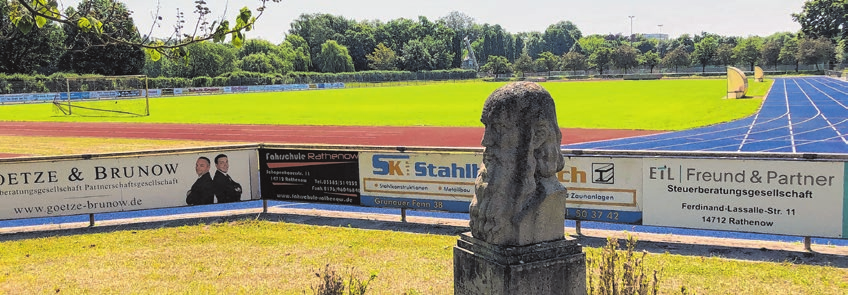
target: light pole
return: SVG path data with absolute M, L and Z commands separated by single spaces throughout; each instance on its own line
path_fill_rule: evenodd
M 633 18 L 634 20 L 635 16 L 631 15 L 627 17 L 630 18 L 630 45 L 632 48 L 633 38 Z

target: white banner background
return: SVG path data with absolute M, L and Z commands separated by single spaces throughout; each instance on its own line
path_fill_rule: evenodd
M 198 157 L 204 156 L 213 161 L 209 172 L 215 174 L 214 157 L 221 153 L 227 154 L 230 166 L 229 173 L 233 180 L 241 184 L 243 190 L 242 201 L 259 197 L 256 176 L 256 151 L 251 149 L 163 155 L 84 160 L 73 160 L 0 164 L 0 219 L 12 219 L 112 212 L 144 209 L 186 206 L 186 193 L 198 177 L 195 171 L 195 163 Z
M 648 225 L 806 236 L 823 237 L 842 237 L 842 220 L 844 175 L 843 162 L 815 162 L 754 160 L 644 158 L 644 224 Z

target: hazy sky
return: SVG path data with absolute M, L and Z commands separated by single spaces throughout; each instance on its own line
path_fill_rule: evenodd
M 416 19 L 420 14 L 433 21 L 453 11 L 460 11 L 474 18 L 477 23 L 499 24 L 511 33 L 534 31 L 543 32 L 548 25 L 565 20 L 572 21 L 584 34 L 630 33 L 631 15 L 633 33 L 665 33 L 675 37 L 685 33 L 697 34 L 703 31 L 729 36 L 769 35 L 773 33 L 786 31 L 795 32 L 801 28 L 789 15 L 801 11 L 804 0 L 584 0 L 577 1 L 529 0 L 519 1 L 487 0 L 344 0 L 340 1 L 318 0 L 291 1 L 284 0 L 280 3 L 269 3 L 270 7 L 260 19 L 256 30 L 248 33 L 248 38 L 261 38 L 277 43 L 282 41 L 293 20 L 303 13 L 328 13 L 356 20 L 380 20 L 385 21 L 402 17 Z M 159 3 L 159 13 L 163 18 L 161 27 L 154 31 L 153 36 L 165 37 L 172 32 L 177 8 L 189 14 L 194 8 L 194 0 L 166 0 Z M 151 23 L 157 7 L 157 1 L 145 0 L 126 0 L 138 27 L 144 35 L 150 31 Z M 243 6 L 253 9 L 259 6 L 259 0 L 208 0 L 213 15 L 219 19 L 226 9 L 227 17 L 232 23 L 237 12 Z M 78 1 L 64 0 L 65 5 L 75 5 Z M 193 26 L 193 19 L 188 19 Z

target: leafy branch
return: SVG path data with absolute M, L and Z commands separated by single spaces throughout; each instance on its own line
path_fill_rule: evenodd
M 233 26 L 223 17 L 210 23 L 208 17 L 211 13 L 205 0 L 196 0 L 194 13 L 198 18 L 191 33 L 183 33 L 185 18 L 184 14 L 178 11 L 174 34 L 166 39 L 152 39 L 148 33 L 143 39 L 131 38 L 104 28 L 104 24 L 108 25 L 114 16 L 111 12 L 117 11 L 116 7 L 121 4 L 113 0 L 107 0 L 111 3 L 107 12 L 102 12 L 98 15 L 107 15 L 103 20 L 97 18 L 93 9 L 78 11 L 69 8 L 61 12 L 57 0 L 12 0 L 9 6 L 9 18 L 14 26 L 23 34 L 27 34 L 33 30 L 43 28 L 49 20 L 75 28 L 91 36 L 91 46 L 127 45 L 144 49 L 153 60 L 159 60 L 162 56 L 173 57 L 185 57 L 189 54 L 184 47 L 194 43 L 210 40 L 214 42 L 223 42 L 229 35 L 233 46 L 240 47 L 245 41 L 244 33 L 252 30 L 256 22 L 263 14 L 268 6 L 269 2 L 278 3 L 283 0 L 258 0 L 261 4 L 256 10 L 256 15 L 246 7 L 241 8 Z M 154 21 L 151 29 L 159 24 L 162 19 L 157 9 Z M 104 0 L 84 0 L 85 7 L 93 7 L 95 2 Z

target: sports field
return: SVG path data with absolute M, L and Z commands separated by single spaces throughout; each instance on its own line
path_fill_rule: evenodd
M 150 102 L 151 115 L 147 117 L 84 117 L 55 115 L 50 104 L 33 104 L 0 106 L 0 121 L 173 123 L 186 124 L 245 124 L 337 126 L 415 126 L 482 127 L 479 118 L 483 103 L 489 94 L 505 83 L 483 82 L 467 83 L 442 83 L 419 86 L 360 88 L 331 90 L 236 94 L 208 96 L 152 98 Z M 756 111 L 770 83 L 751 83 L 750 99 L 724 99 L 726 83 L 724 79 L 702 79 L 696 80 L 618 81 L 564 82 L 541 83 L 552 95 L 556 102 L 560 128 L 626 129 L 637 130 L 683 130 L 746 117 Z

